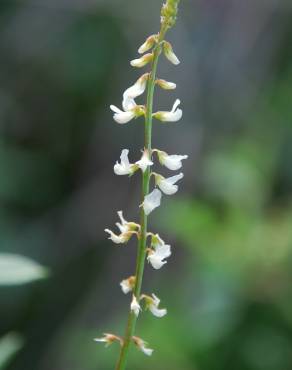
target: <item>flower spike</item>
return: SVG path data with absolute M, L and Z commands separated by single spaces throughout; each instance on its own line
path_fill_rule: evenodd
M 178 108 L 176 108 L 180 105 L 180 101 L 181 100 L 177 99 L 174 104 L 172 109 L 170 112 L 166 111 L 159 111 L 153 114 L 153 117 L 161 121 L 166 122 L 175 122 L 179 121 L 182 117 L 182 110 Z

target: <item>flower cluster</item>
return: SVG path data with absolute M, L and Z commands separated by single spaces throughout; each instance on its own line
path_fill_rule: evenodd
M 140 171 L 147 188 L 143 187 L 143 197 L 141 205 L 141 224 L 125 220 L 122 210 L 118 212 L 119 221 L 116 225 L 119 232 L 116 233 L 109 229 L 104 229 L 113 243 L 124 245 L 134 236 L 138 238 L 139 248 L 138 259 L 142 257 L 142 274 L 137 272 L 139 268 L 138 266 L 136 274 L 124 279 L 119 283 L 124 294 L 131 293 L 130 312 L 130 322 L 136 319 L 143 309 L 148 310 L 156 317 L 161 318 L 167 314 L 167 309 L 159 308 L 160 300 L 155 294 L 148 295 L 140 293 L 145 258 L 155 270 L 161 269 L 167 262 L 167 258 L 171 257 L 171 246 L 165 243 L 159 235 L 146 230 L 145 221 L 151 212 L 161 205 L 162 195 L 174 195 L 178 190 L 177 182 L 184 177 L 182 172 L 169 177 L 165 177 L 151 169 L 155 162 L 171 171 L 176 171 L 182 169 L 182 161 L 186 159 L 188 155 L 169 154 L 165 151 L 151 148 L 151 136 L 146 142 L 141 157 L 133 161 L 129 159 L 129 149 L 123 149 L 119 160 L 114 164 L 113 169 L 116 175 L 126 175 L 131 176 Z M 154 87 L 158 86 L 166 90 L 172 90 L 176 89 L 176 84 L 156 77 L 156 68 L 159 55 L 162 51 L 166 58 L 176 66 L 180 63 L 170 43 L 164 40 L 165 31 L 174 24 L 179 0 L 167 0 L 162 9 L 161 18 L 161 33 L 149 36 L 139 48 L 138 53 L 143 55 L 139 58 L 133 60 L 129 63 L 134 67 L 140 68 L 152 63 L 152 69 L 149 73 L 145 73 L 131 86 L 124 91 L 122 101 L 122 110 L 112 104 L 109 108 L 114 112 L 113 119 L 119 124 L 124 124 L 141 116 L 145 116 L 145 127 L 152 124 L 153 119 L 163 122 L 178 122 L 182 117 L 182 111 L 179 107 L 180 100 L 176 99 L 171 110 L 152 112 L 152 102 L 149 103 L 149 91 L 153 96 Z M 94 340 L 101 342 L 105 342 L 107 346 L 115 341 L 119 342 L 122 347 L 128 345 L 127 341 L 132 341 L 145 355 L 151 355 L 153 351 L 142 339 L 133 335 L 127 338 L 127 332 L 125 338 L 121 338 L 112 334 L 106 334 L 102 337 Z M 138 105 L 135 99 L 144 94 L 147 88 L 147 105 Z M 153 179 L 153 189 L 149 192 L 150 180 Z M 141 261 L 138 260 L 137 267 Z

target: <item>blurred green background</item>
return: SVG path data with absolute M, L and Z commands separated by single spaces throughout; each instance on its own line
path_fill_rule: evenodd
M 162 206 L 151 215 L 151 229 L 172 245 L 174 253 L 164 268 L 157 271 L 146 265 L 144 291 L 156 293 L 170 313 L 159 321 L 146 312 L 139 320 L 137 332 L 155 351 L 151 359 L 132 348 L 128 370 L 287 370 L 292 369 L 292 112 L 292 6 L 289 0 L 182 0 L 177 27 L 167 35 L 182 63 L 176 68 L 161 58 L 159 77 L 178 83 L 176 92 L 156 91 L 155 109 L 169 110 L 177 96 L 183 101 L 184 118 L 181 123 L 165 125 L 154 123 L 154 146 L 173 154 L 188 154 L 189 158 L 184 164 L 185 177 L 176 196 L 163 198 Z M 117 344 L 106 349 L 91 340 L 105 332 L 123 333 L 130 299 L 120 291 L 119 282 L 133 272 L 137 248 L 133 240 L 124 249 L 107 242 L 104 227 L 112 227 L 117 220 L 116 211 L 123 209 L 127 220 L 137 220 L 140 189 L 140 176 L 130 178 L 114 176 L 112 168 L 122 148 L 130 148 L 131 158 L 136 158 L 143 143 L 143 124 L 141 119 L 120 127 L 113 120 L 109 104 L 121 105 L 122 92 L 138 78 L 141 72 L 129 67 L 129 61 L 137 56 L 137 48 L 148 35 L 158 31 L 161 1 L 153 0 L 0 0 L 0 261 L 7 254 L 22 255 L 49 269 L 48 278 L 24 284 L 1 284 L 0 289 L 0 370 L 112 370 L 118 354 Z M 21 273 L 21 267 L 12 264 L 8 272 L 13 276 Z

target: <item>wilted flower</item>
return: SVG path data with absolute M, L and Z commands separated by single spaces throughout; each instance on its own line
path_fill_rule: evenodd
M 144 200 L 142 204 L 145 214 L 148 215 L 156 208 L 160 206 L 162 193 L 157 189 L 154 189 L 152 192 L 145 196 Z
M 126 294 L 133 290 L 134 286 L 135 286 L 136 278 L 135 276 L 132 276 L 127 279 L 122 280 L 120 283 L 121 288 L 123 292 L 124 293 Z
M 99 342 L 104 342 L 106 346 L 106 347 L 110 345 L 115 341 L 118 341 L 121 345 L 123 344 L 123 340 L 118 336 L 114 335 L 115 334 L 104 333 L 104 336 L 100 338 L 94 338 L 94 341 Z
M 162 176 L 158 174 L 154 174 L 155 178 L 156 185 L 158 185 L 162 192 L 168 195 L 172 195 L 176 193 L 178 190 L 178 185 L 175 185 L 176 182 L 183 178 L 183 173 L 180 173 L 180 174 L 167 178 L 165 178 Z
M 178 105 L 179 107 L 180 101 L 179 99 L 176 99 L 171 111 L 159 111 L 153 114 L 153 117 L 161 121 L 166 122 L 175 122 L 180 120 L 182 116 L 182 110 L 178 108 L 177 110 Z
M 142 352 L 148 356 L 151 356 L 153 352 L 153 349 L 147 348 L 147 343 L 140 338 L 135 336 L 133 336 L 132 339 L 135 344 Z

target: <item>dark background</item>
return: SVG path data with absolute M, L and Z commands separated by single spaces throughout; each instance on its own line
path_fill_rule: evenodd
M 292 204 L 291 200 L 292 178 L 292 3 L 286 0 L 181 0 L 178 24 L 167 35 L 182 63 L 176 68 L 161 58 L 159 76 L 179 84 L 175 92 L 156 91 L 155 109 L 169 110 L 177 97 L 181 98 L 184 115 L 182 122 L 171 124 L 154 123 L 153 145 L 172 154 L 189 154 L 189 159 L 183 163 L 185 177 L 176 196 L 164 197 L 161 207 L 151 215 L 150 228 L 173 246 L 173 254 L 164 268 L 158 271 L 146 266 L 145 291 L 156 293 L 170 313 L 160 321 L 146 312 L 139 320 L 137 332 L 155 351 L 151 359 L 132 348 L 128 369 L 134 370 L 288 370 L 292 368 Z M 119 281 L 133 273 L 136 251 L 134 240 L 125 247 L 117 247 L 105 239 L 104 227 L 112 228 L 117 219 L 116 211 L 123 209 L 126 219 L 137 220 L 140 201 L 140 179 L 138 175 L 130 179 L 114 176 L 112 168 L 122 148 L 129 148 L 131 157 L 136 159 L 143 144 L 143 123 L 141 118 L 122 127 L 113 121 L 109 104 L 121 106 L 122 92 L 138 78 L 141 71 L 130 67 L 129 61 L 137 57 L 137 49 L 148 35 L 158 31 L 161 1 L 115 0 L 0 0 L 0 252 L 22 254 L 51 269 L 49 278 L 25 285 L 0 287 L 0 338 L 9 335 L 18 350 L 0 370 L 112 370 L 118 354 L 117 344 L 107 349 L 91 340 L 105 332 L 123 333 L 130 299 L 120 292 Z

